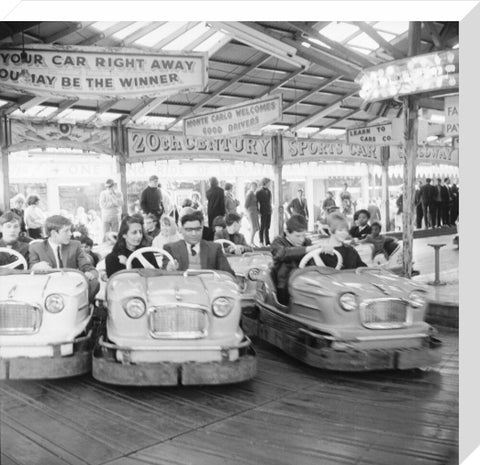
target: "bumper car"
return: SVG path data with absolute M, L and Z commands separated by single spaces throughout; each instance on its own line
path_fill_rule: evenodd
M 256 282 L 259 274 L 263 271 L 267 271 L 273 262 L 272 256 L 270 252 L 260 251 L 246 252 L 240 255 L 226 253 L 227 259 L 230 265 L 235 272 L 240 289 L 241 295 L 241 304 L 243 312 L 250 312 L 254 310 L 255 306 Z M 219 239 L 214 242 L 221 243 L 224 247 L 224 249 L 236 245 L 232 242 L 224 239 Z
M 258 276 L 256 297 L 257 311 L 256 315 L 243 315 L 242 326 L 249 335 L 256 336 L 278 347 L 283 351 L 309 365 L 323 369 L 343 371 L 360 371 L 419 368 L 439 363 L 441 342 L 436 336 L 436 331 L 424 321 L 426 306 L 426 291 L 413 281 L 400 277 L 380 268 L 359 268 L 355 270 L 341 270 L 342 256 L 336 251 L 338 261 L 335 269 L 324 267 L 318 249 L 305 255 L 298 269 L 293 272 L 289 279 L 290 300 L 288 307 L 279 303 L 276 293 L 275 280 L 270 271 L 263 272 Z M 313 259 L 316 266 L 304 266 Z
M 13 263 L 0 268 L 0 379 L 42 379 L 67 377 L 88 373 L 91 369 L 91 354 L 92 342 L 91 331 L 86 332 L 93 310 L 88 301 L 88 284 L 83 274 L 77 270 L 69 269 L 41 271 L 28 271 L 24 258 L 20 255 L 14 266 L 23 265 L 25 270 L 12 269 Z M 15 253 L 10 249 L 0 248 L 0 253 Z
M 108 281 L 106 290 L 107 316 L 105 331 L 98 339 L 93 356 L 93 376 L 102 382 L 119 385 L 151 386 L 156 385 L 197 385 L 234 383 L 251 379 L 256 373 L 257 361 L 249 339 L 244 334 L 239 324 L 241 315 L 240 294 L 234 279 L 230 274 L 219 271 L 207 270 L 168 271 L 154 268 L 142 255 L 148 252 L 167 256 L 171 262 L 173 257 L 163 250 L 147 247 L 133 253 L 127 262 L 127 269 L 115 273 Z M 141 269 L 130 269 L 132 261 L 136 258 L 146 267 Z

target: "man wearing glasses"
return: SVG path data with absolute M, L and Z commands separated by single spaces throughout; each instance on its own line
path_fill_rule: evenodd
M 167 264 L 168 260 L 164 257 L 164 268 L 183 271 L 187 269 L 208 269 L 225 271 L 235 276 L 234 272 L 230 266 L 222 250 L 222 246 L 216 243 L 203 240 L 202 235 L 204 219 L 201 211 L 196 211 L 183 215 L 180 219 L 181 226 L 180 231 L 184 239 L 182 240 L 164 245 L 164 250 L 168 252 L 174 257 L 175 261 L 173 265 Z

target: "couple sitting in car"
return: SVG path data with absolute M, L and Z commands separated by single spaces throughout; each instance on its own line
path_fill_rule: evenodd
M 99 288 L 98 274 L 90 259 L 86 254 L 80 242 L 72 239 L 72 221 L 60 215 L 54 215 L 47 218 L 45 224 L 46 239 L 28 243 L 26 238 L 19 238 L 21 219 L 12 212 L 8 212 L 0 217 L 0 230 L 3 236 L 0 242 L 0 246 L 15 250 L 23 255 L 31 270 L 45 270 L 67 268 L 77 269 L 83 272 L 88 282 L 90 302 L 92 301 Z M 0 254 L 0 266 L 5 266 L 12 262 L 12 256 L 5 252 Z
M 280 303 L 287 305 L 289 300 L 288 283 L 289 277 L 292 271 L 297 268 L 305 254 L 320 248 L 323 254 L 322 260 L 326 266 L 335 267 L 338 259 L 334 256 L 334 249 L 342 255 L 343 262 L 342 269 L 351 269 L 366 266 L 355 249 L 343 243 L 349 235 L 348 224 L 344 216 L 337 211 L 328 215 L 327 220 L 331 234 L 328 244 L 314 244 L 306 237 L 307 227 L 307 221 L 303 216 L 297 215 L 292 216 L 286 223 L 286 231 L 283 236 L 278 236 L 272 243 L 273 266 L 272 276 L 277 288 L 277 296 Z
M 220 244 L 208 241 L 202 239 L 203 226 L 204 220 L 202 212 L 196 210 L 181 216 L 180 221 L 181 225 L 180 230 L 184 239 L 175 242 L 164 244 L 163 249 L 175 258 L 173 264 L 164 257 L 162 267 L 168 270 L 207 269 L 222 270 L 234 275 L 232 270 L 223 252 Z M 134 215 L 125 217 L 121 224 L 117 240 L 112 251 L 106 258 L 106 268 L 107 276 L 111 276 L 115 272 L 126 268 L 127 259 L 134 251 L 148 246 L 149 242 L 145 235 L 142 218 Z M 156 268 L 160 267 L 157 263 L 153 252 L 146 252 L 143 256 Z M 132 263 L 132 268 L 144 268 L 140 260 L 134 259 Z

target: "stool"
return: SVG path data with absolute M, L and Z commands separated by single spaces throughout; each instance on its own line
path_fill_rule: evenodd
M 435 280 L 432 282 L 428 282 L 428 284 L 436 286 L 442 285 L 446 285 L 446 282 L 444 282 L 440 281 L 439 276 L 439 271 L 440 273 L 439 266 L 439 254 L 440 248 L 446 245 L 445 243 L 439 243 L 435 244 L 428 244 L 428 246 L 430 246 L 434 248 L 435 252 Z

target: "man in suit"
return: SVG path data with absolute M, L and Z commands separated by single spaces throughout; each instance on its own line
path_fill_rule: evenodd
M 208 204 L 207 209 L 208 221 L 208 225 L 211 230 L 213 235 L 214 230 L 213 223 L 214 219 L 218 216 L 224 216 L 226 211 L 225 208 L 225 194 L 223 189 L 219 185 L 217 177 L 211 177 L 209 181 L 210 185 L 210 189 L 206 193 Z
M 183 271 L 187 269 L 208 269 L 225 271 L 235 276 L 234 272 L 230 266 L 222 250 L 222 245 L 201 239 L 202 235 L 204 219 L 202 212 L 198 210 L 184 215 L 180 218 L 181 226 L 180 231 L 183 236 L 182 240 L 164 245 L 164 250 L 170 253 L 175 260 L 174 264 L 168 263 L 168 259 L 164 256 L 163 263 L 163 267 L 169 270 L 178 270 Z
M 28 264 L 28 244 L 31 240 L 28 238 L 20 238 L 21 224 L 22 219 L 13 212 L 9 211 L 0 216 L 0 232 L 3 236 L 0 240 L 0 247 L 4 248 L 8 248 L 16 251 L 23 255 Z M 0 266 L 4 266 L 17 261 L 16 257 L 5 252 L 6 253 L 0 253 Z
M 260 230 L 259 234 L 260 242 L 261 246 L 266 245 L 266 246 L 270 245 L 269 230 L 271 222 L 272 210 L 272 194 L 269 188 L 270 186 L 270 179 L 266 177 L 262 179 L 262 188 L 256 192 L 256 196 L 259 207 L 260 217 Z
M 451 220 L 451 214 L 452 196 L 449 178 L 445 178 L 443 183 L 441 186 L 442 210 L 442 222 L 444 226 L 450 226 L 454 224 Z
M 368 210 L 362 209 L 356 212 L 356 220 L 357 224 L 350 229 L 349 233 L 352 238 L 361 239 L 365 239 L 368 234 L 371 234 L 371 228 L 368 222 L 370 219 L 370 214 Z
M 433 199 L 435 192 L 435 188 L 431 184 L 431 178 L 426 178 L 425 184 L 421 186 L 420 195 L 425 224 L 425 228 L 427 229 L 435 225 L 435 209 L 433 204 L 434 200 Z
M 298 193 L 297 197 L 292 200 L 287 207 L 287 210 L 290 215 L 295 215 L 293 214 L 299 215 L 305 217 L 308 222 L 308 217 L 309 217 L 307 204 L 305 196 L 303 189 L 298 189 Z
M 77 269 L 83 272 L 88 281 L 89 293 L 89 299 L 91 303 L 99 289 L 98 273 L 88 257 L 83 250 L 79 241 L 71 240 L 72 232 L 72 224 L 70 220 L 60 215 L 53 215 L 46 219 L 45 226 L 45 230 L 47 237 L 44 241 L 31 243 L 29 247 L 29 265 L 32 270 L 41 270 L 69 268 Z

